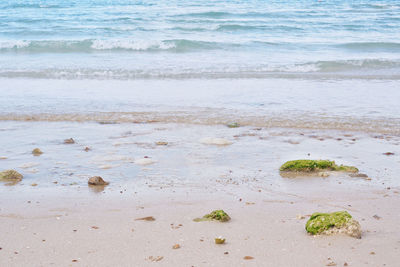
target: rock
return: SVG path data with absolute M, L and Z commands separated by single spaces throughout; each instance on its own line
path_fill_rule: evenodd
M 237 128 L 241 126 L 236 122 L 231 122 L 233 123 L 229 123 L 228 122 L 227 127 L 232 128 Z
M 109 184 L 109 182 L 104 181 L 102 177 L 98 176 L 94 176 L 89 178 L 88 183 L 89 185 L 100 186 L 104 186 Z
M 68 138 L 70 139 L 65 139 L 64 142 L 64 144 L 75 144 L 75 140 L 72 138 Z
M 155 163 L 155 161 L 154 161 L 150 158 L 141 158 L 143 159 L 138 159 L 134 161 L 135 164 L 145 166 L 145 165 L 149 165 Z
M 210 213 L 205 215 L 201 218 L 197 218 L 193 220 L 197 222 L 203 221 L 207 221 L 216 220 L 222 222 L 226 222 L 230 220 L 231 219 L 229 215 L 227 213 L 222 210 L 215 210 Z
M 21 181 L 23 179 L 23 175 L 18 172 L 14 170 L 7 170 L 0 172 L 0 181 L 16 181 L 14 182 Z
M 39 156 L 44 153 L 38 148 L 34 148 L 36 149 L 33 149 L 32 154 L 35 156 Z
M 250 256 L 246 256 L 242 259 L 247 260 L 251 260 L 255 258 L 251 256 Z
M 201 143 L 209 145 L 215 145 L 222 146 L 231 145 L 232 143 L 232 142 L 226 139 L 221 138 L 217 138 L 207 137 L 209 138 L 204 138 L 200 140 Z
M 338 171 L 356 173 L 359 171 L 356 167 L 352 166 L 337 165 L 334 161 L 326 160 L 291 160 L 293 161 L 288 161 L 281 166 L 280 169 L 281 172 L 308 172 L 331 171 Z
M 226 240 L 226 239 L 221 236 L 220 236 L 216 238 L 215 239 L 215 244 L 224 244 Z
M 331 235 L 341 233 L 343 233 L 356 238 L 361 238 L 361 227 L 359 223 L 355 220 L 352 217 L 347 211 L 338 211 L 340 212 L 326 213 L 314 213 L 306 223 L 306 231 L 312 235 L 321 234 Z
M 87 152 L 91 150 L 91 148 L 86 146 L 84 149 L 85 152 Z
M 180 245 L 178 244 L 174 244 L 176 245 L 173 245 L 172 249 L 179 249 L 180 247 Z

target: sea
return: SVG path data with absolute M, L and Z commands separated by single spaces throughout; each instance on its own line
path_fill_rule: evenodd
M 16 169 L 25 175 L 25 185 L 12 190 L 31 190 L 31 183 L 52 187 L 56 184 L 87 187 L 87 178 L 95 174 L 112 181 L 136 181 L 142 176 L 144 187 L 152 176 L 164 187 L 167 183 L 186 186 L 196 180 L 205 181 L 233 171 L 238 180 L 248 176 L 260 177 L 259 171 L 264 173 L 263 180 L 282 189 L 288 185 L 279 178 L 279 167 L 284 161 L 299 158 L 334 159 L 340 164 L 355 165 L 372 177 L 376 184 L 388 183 L 399 184 L 396 178 L 400 139 L 400 0 L 300 0 L 296 1 L 280 0 L 188 0 L 184 1 L 162 0 L 1 0 L 0 9 L 0 169 Z M 217 147 L 201 143 L 202 138 L 226 138 L 231 146 Z M 144 157 L 153 158 L 155 167 L 143 167 L 135 165 L 136 160 Z M 45 153 L 35 158 L 31 152 L 36 146 Z M 75 144 L 69 145 L 62 143 L 66 138 L 74 138 Z M 167 146 L 156 146 L 157 141 L 167 142 Z M 230 123 L 241 127 L 233 129 L 225 126 Z

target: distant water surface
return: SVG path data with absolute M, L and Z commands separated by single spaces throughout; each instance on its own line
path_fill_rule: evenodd
M 67 1 L 55 0 L 41 1 L 5 0 L 0 2 L 0 77 L 10 77 L 78 79 L 141 79 L 232 78 L 263 78 L 267 77 L 294 78 L 327 78 L 400 79 L 400 2 L 396 0 L 316 1 L 307 0 L 295 1 L 255 1 L 251 0 L 221 1 L 202 0 L 180 1 L 153 0 L 141 1 L 71 0 Z

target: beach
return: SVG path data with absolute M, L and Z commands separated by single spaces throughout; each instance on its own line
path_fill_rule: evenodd
M 0 3 L 0 192 L 0 266 L 305 266 L 397 266 L 400 259 L 400 205 L 400 5 L 396 0 L 334 1 L 159 1 L 52 0 L 43 2 L 7 0 Z

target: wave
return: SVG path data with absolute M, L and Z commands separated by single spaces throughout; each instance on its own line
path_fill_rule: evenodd
M 88 39 L 84 40 L 52 40 L 30 41 L 23 40 L 7 41 L 0 41 L 0 52 L 7 53 L 7 52 L 30 53 L 85 53 L 99 51 L 147 51 L 152 52 L 161 51 L 182 52 L 206 49 L 206 50 L 219 49 L 223 47 L 233 47 L 237 45 L 235 44 L 190 40 L 183 39 L 161 40 L 126 40 L 122 39 L 118 40 L 107 40 Z
M 28 78 L 51 79 L 111 79 L 124 80 L 147 79 L 217 79 L 266 78 L 322 79 L 369 79 L 400 80 L 400 60 L 395 61 L 374 59 L 358 60 L 320 61 L 297 64 L 275 65 L 234 66 L 212 65 L 212 64 L 207 67 L 177 68 L 149 68 L 151 67 L 137 69 L 67 68 L 53 68 L 32 70 L 14 69 L 0 69 L 0 77 L 7 78 Z
M 349 43 L 339 44 L 335 47 L 342 48 L 348 50 L 360 51 L 369 52 L 400 52 L 400 43 L 394 42 L 353 42 Z

